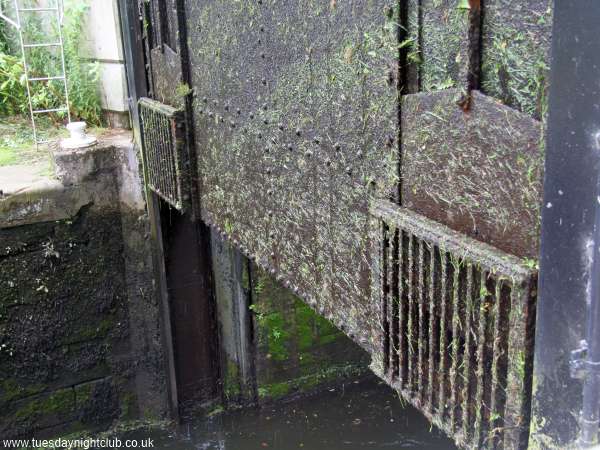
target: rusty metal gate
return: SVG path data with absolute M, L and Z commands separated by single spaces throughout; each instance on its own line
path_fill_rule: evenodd
M 191 172 L 191 207 L 201 218 L 371 353 L 374 370 L 464 447 L 527 448 L 529 429 L 541 190 L 552 1 L 536 0 L 525 3 L 504 0 L 304 1 L 280 0 L 204 1 L 140 2 L 152 98 L 186 111 Z

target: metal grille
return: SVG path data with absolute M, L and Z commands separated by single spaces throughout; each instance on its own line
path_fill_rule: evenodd
M 527 447 L 530 412 L 531 381 L 536 293 L 536 272 L 519 259 L 474 240 L 414 213 L 386 202 L 375 205 L 373 212 L 381 238 L 375 273 L 377 300 L 381 303 L 382 348 L 380 365 L 374 367 L 386 381 L 464 448 L 493 448 L 518 449 Z
M 149 188 L 176 209 L 183 211 L 188 198 L 186 187 L 187 173 L 183 150 L 185 146 L 183 124 L 183 116 L 180 110 L 147 98 L 140 98 L 139 103 L 141 126 L 143 161 L 144 160 L 146 183 Z

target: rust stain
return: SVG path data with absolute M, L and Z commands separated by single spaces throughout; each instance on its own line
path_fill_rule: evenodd
M 475 11 L 479 11 L 481 7 L 481 0 L 469 0 L 469 5 L 471 10 Z

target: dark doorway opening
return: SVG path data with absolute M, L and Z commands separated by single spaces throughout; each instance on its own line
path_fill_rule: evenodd
M 163 291 L 167 298 L 169 310 L 174 372 L 179 414 L 186 415 L 214 401 L 218 395 L 218 356 L 214 306 L 211 285 L 209 234 L 204 225 L 195 221 L 188 215 L 173 209 L 162 200 L 158 200 L 158 204 L 165 272 L 166 287 Z

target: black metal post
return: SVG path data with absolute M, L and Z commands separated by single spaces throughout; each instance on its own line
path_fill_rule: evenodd
M 140 143 L 140 120 L 138 106 L 138 100 L 142 97 L 148 96 L 149 89 L 145 57 L 140 13 L 139 9 L 140 5 L 137 0 L 119 0 L 118 4 L 128 89 L 128 100 L 133 129 L 137 145 Z M 160 221 L 160 210 L 158 200 L 155 194 L 146 189 L 146 200 L 153 245 L 153 260 L 159 295 L 162 309 L 161 320 L 161 329 L 166 358 L 165 364 L 167 368 L 169 403 L 172 418 L 178 418 L 179 414 L 177 388 L 169 304 L 167 289 L 166 272 L 164 264 L 164 250 L 162 244 L 162 233 Z
M 597 187 L 600 163 L 600 149 L 598 143 L 600 128 L 600 39 L 597 32 L 600 19 L 600 2 L 593 0 L 555 0 L 548 124 L 542 221 L 539 293 L 536 336 L 532 436 L 530 442 L 534 448 L 571 448 L 579 438 L 581 443 L 595 440 L 598 429 L 599 383 L 597 375 L 589 370 L 600 358 L 600 285 L 600 261 L 597 257 L 600 239 L 598 191 Z M 573 377 L 572 369 L 583 368 L 585 382 Z M 580 347 L 581 339 L 588 339 L 588 349 Z
M 580 444 L 585 447 L 597 443 L 600 407 L 600 205 L 596 204 L 594 237 L 592 249 L 592 267 L 590 281 L 590 302 L 588 314 L 587 335 L 586 345 L 587 349 L 587 358 L 584 364 L 583 371 L 584 381 Z M 596 147 L 595 151 L 600 152 L 600 132 L 598 132 L 592 145 Z M 597 197 L 600 204 L 600 175 L 598 180 Z M 600 166 L 595 168 L 600 173 Z

